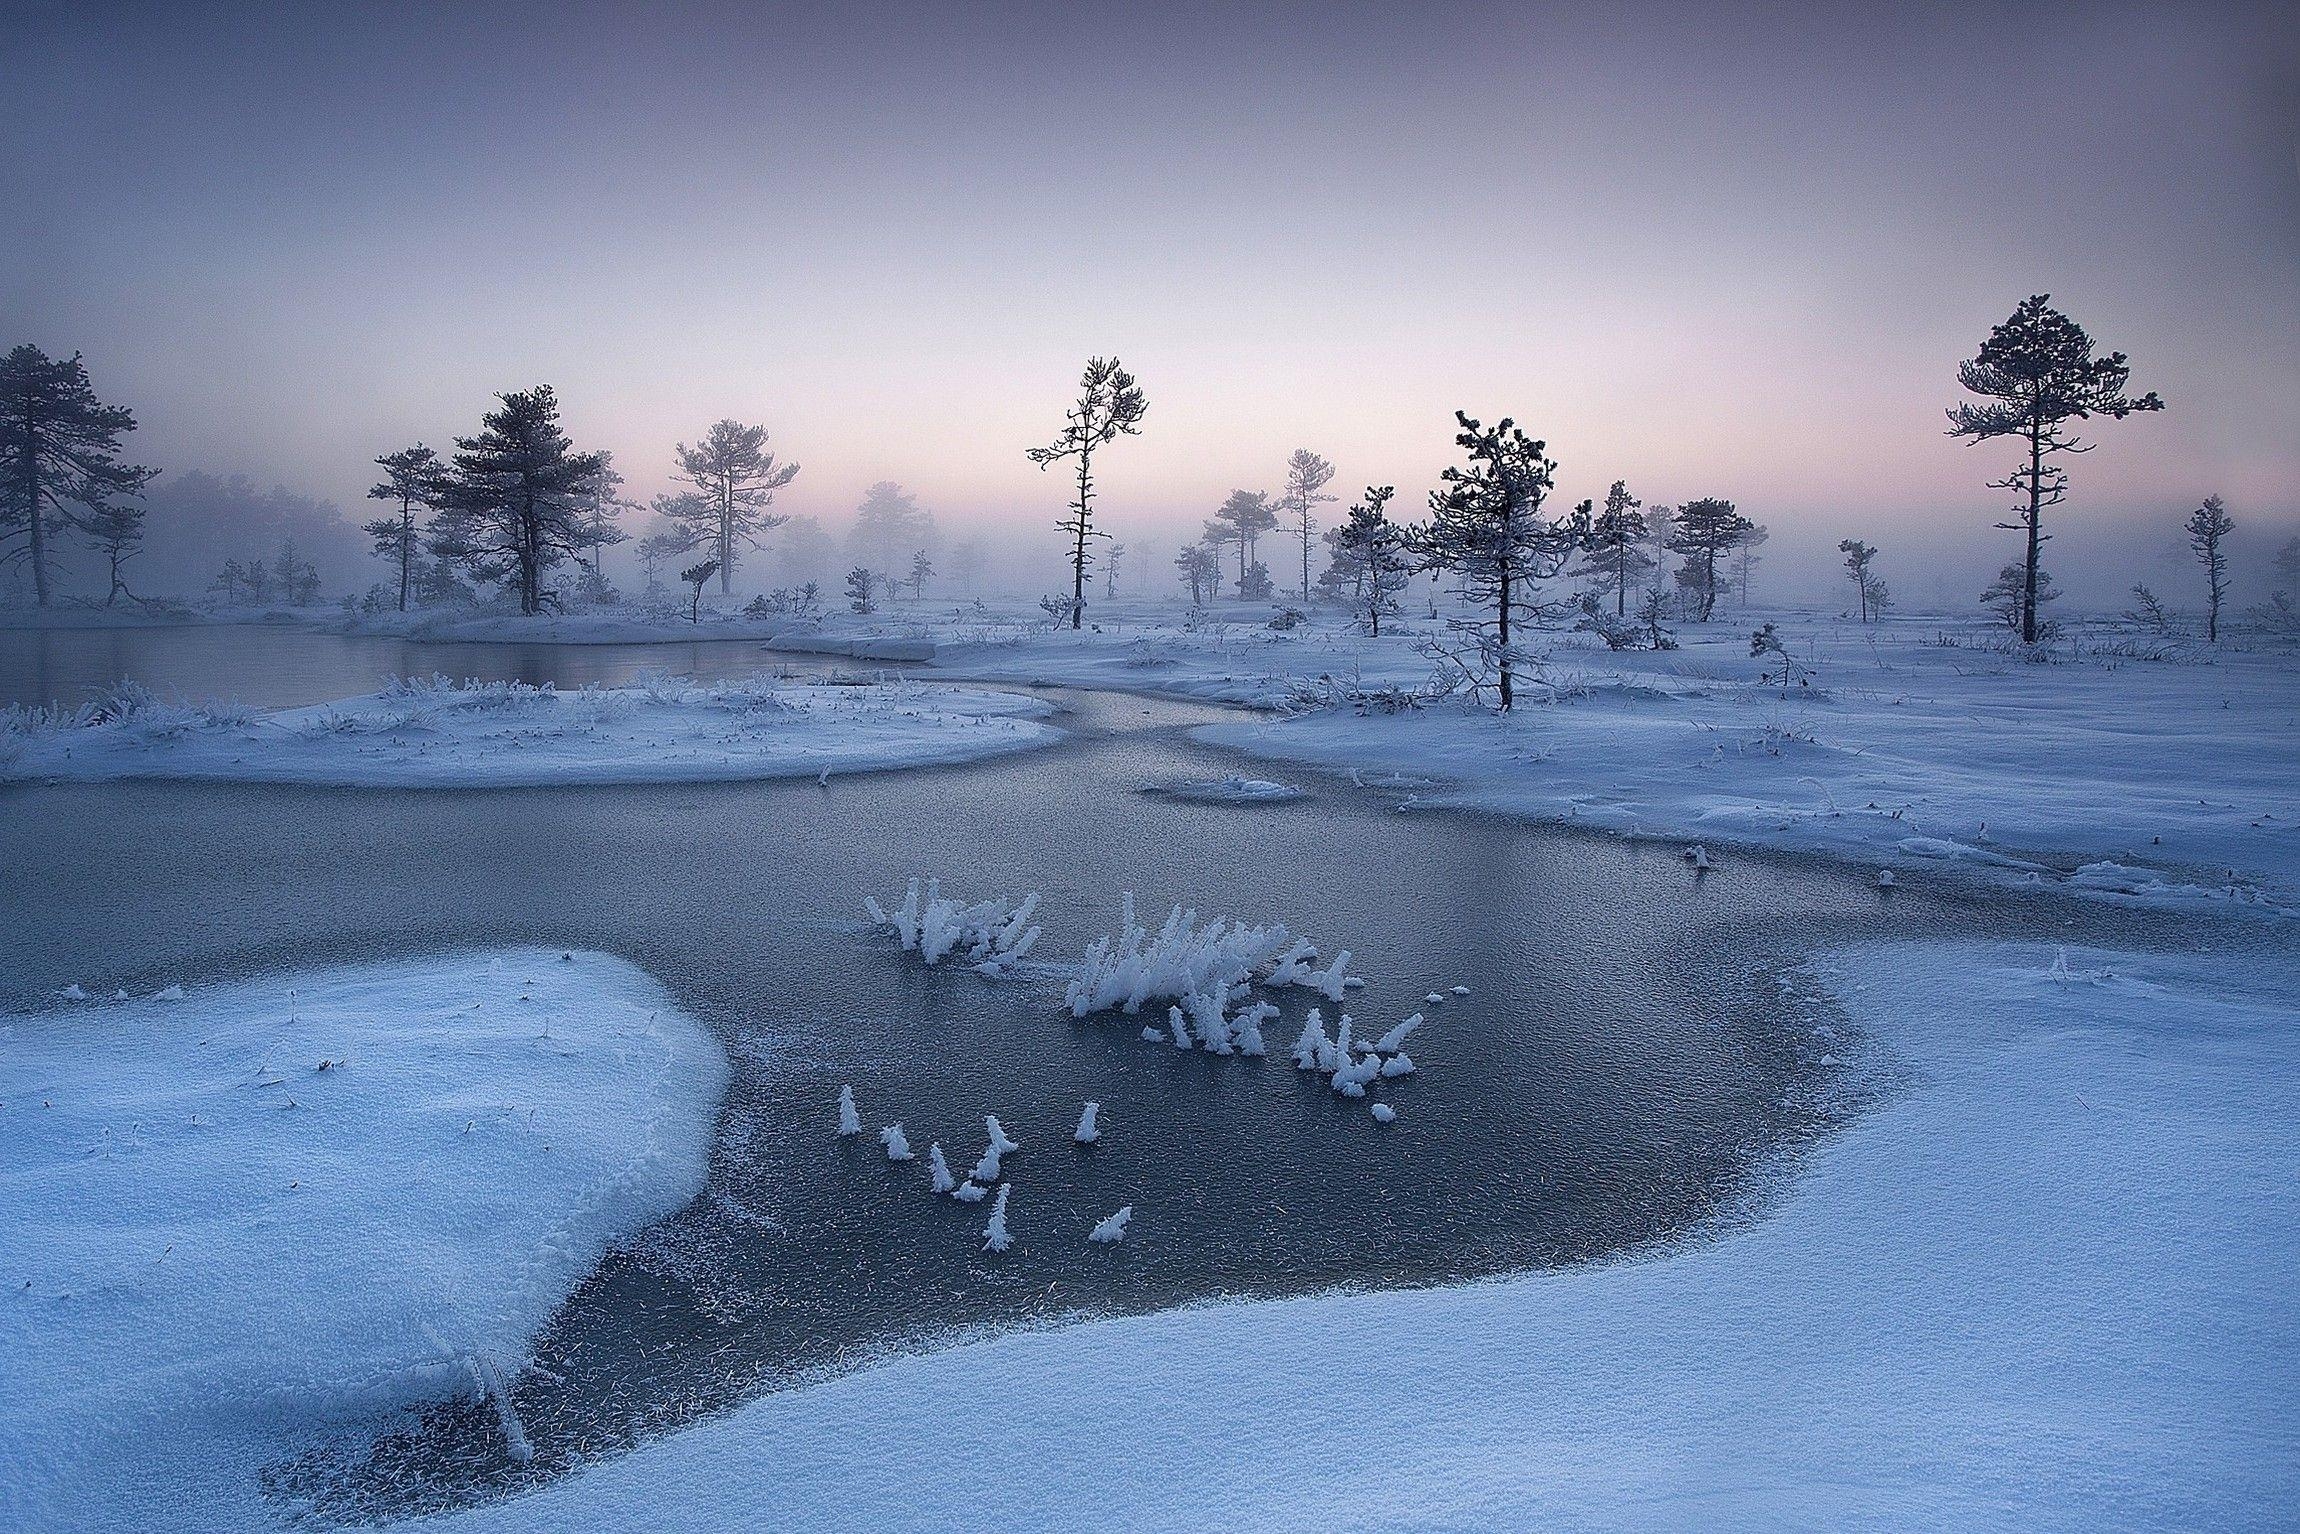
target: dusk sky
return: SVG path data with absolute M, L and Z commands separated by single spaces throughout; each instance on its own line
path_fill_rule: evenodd
M 2256 541 L 2300 530 L 2300 29 L 2291 6 L 1930 6 L 1860 21 L 1810 8 L 1656 7 L 1603 20 L 1540 7 L 279 7 L 0 4 L 7 143 L 0 164 L 0 335 L 84 355 L 99 392 L 137 409 L 136 457 L 169 470 L 243 471 L 359 507 L 376 452 L 470 430 L 494 391 L 552 382 L 580 445 L 611 448 L 641 494 L 664 488 L 672 447 L 723 415 L 762 421 L 804 469 L 780 508 L 841 519 L 873 479 L 900 479 L 947 522 L 1042 530 L 1064 494 L 1022 456 L 1051 434 L 1086 356 L 1116 352 L 1150 393 L 1146 433 L 1107 456 L 1105 510 L 1122 534 L 1183 536 L 1234 486 L 1275 488 L 1295 446 L 1331 456 L 1342 488 L 1391 481 L 1416 506 L 1450 453 L 1450 412 L 1513 416 L 1550 443 L 1567 502 L 1622 478 L 1650 501 L 1721 494 L 1773 529 L 1768 558 L 1784 582 L 1822 580 L 1855 533 L 1965 575 L 2014 552 L 1998 521 L 2007 450 L 1945 437 L 1957 365 L 2025 294 L 2048 292 L 2169 402 L 2081 460 L 2051 560 L 2078 595 L 2113 596 L 2122 558 L 2168 550 L 2179 515 L 2218 491 Z

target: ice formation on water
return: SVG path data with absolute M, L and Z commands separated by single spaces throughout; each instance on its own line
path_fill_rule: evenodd
M 956 1185 L 939 1141 L 930 1144 L 928 1160 L 932 1192 L 939 1195 L 952 1192 Z
M 1406 1038 L 1425 1021 L 1422 1013 L 1414 1013 L 1383 1034 L 1375 1043 L 1374 1048 L 1382 1053 L 1394 1053 L 1402 1049 Z
M 1417 1067 L 1409 1055 L 1401 1051 L 1384 1060 L 1381 1066 L 1380 1075 L 1385 1078 L 1397 1078 L 1415 1073 Z
M 1470 988 L 1465 985 L 1456 985 L 1451 988 L 1451 995 L 1459 997 L 1467 996 L 1471 994 Z
M 1388 1124 L 1394 1122 L 1398 1116 L 1396 1110 L 1388 1103 L 1376 1102 L 1371 1105 L 1370 1111 L 1373 1117 L 1379 1123 Z
M 887 1126 L 879 1133 L 889 1161 L 904 1162 L 914 1159 L 903 1126 L 898 1123 Z
M 874 897 L 865 896 L 864 907 L 877 928 L 894 931 L 904 951 L 915 951 L 931 967 L 956 950 L 979 972 L 996 977 L 1026 957 L 1040 936 L 1040 929 L 1029 921 L 1040 900 L 1035 892 L 1016 900 L 992 899 L 969 904 L 942 896 L 937 878 L 919 880 L 910 879 L 903 903 L 891 916 Z
M 86 1001 L 90 999 L 89 993 L 78 983 L 74 982 L 61 989 L 57 994 L 62 999 L 70 1001 Z
M 1001 1156 L 1013 1153 L 1020 1148 L 1019 1144 L 1008 1137 L 996 1116 L 992 1115 L 985 1118 L 986 1131 L 992 1152 Z
M 1896 880 L 1893 870 L 1889 868 L 1879 870 L 1876 879 L 1876 886 L 1881 889 L 1895 888 Z
M 1130 1205 L 1123 1207 L 1094 1226 L 1088 1238 L 1091 1242 L 1107 1244 L 1119 1242 L 1123 1239 L 1126 1227 L 1131 1218 L 1132 1210 Z
M 1710 870 L 1712 865 L 1704 846 L 1696 844 L 1685 849 L 1683 856 L 1696 872 L 1705 872 Z
M 1183 781 L 1151 788 L 1150 792 L 1161 792 L 1173 797 L 1202 802 L 1239 804 L 1286 801 L 1303 797 L 1305 791 L 1294 785 L 1235 774 L 1219 779 Z
M 1074 1017 L 1109 1008 L 1131 1013 L 1152 999 L 1169 1002 L 1166 1029 L 1142 1028 L 1144 1040 L 1168 1040 L 1178 1049 L 1200 1048 L 1219 1055 L 1263 1056 L 1268 1051 L 1261 1026 L 1280 1014 L 1276 1005 L 1265 1000 L 1248 1003 L 1253 987 L 1307 986 L 1337 1000 L 1346 987 L 1360 982 L 1346 975 L 1347 949 L 1322 969 L 1315 966 L 1319 951 L 1310 941 L 1294 939 L 1281 924 L 1261 929 L 1220 919 L 1201 927 L 1194 911 L 1175 906 L 1155 938 L 1139 924 L 1130 892 L 1123 899 L 1120 932 L 1100 938 L 1089 950 L 1065 995 Z
M 841 1085 L 838 1101 L 839 1118 L 838 1133 L 841 1137 L 859 1136 L 863 1131 L 850 1085 Z
M 1443 993 L 1433 991 L 1426 994 L 1424 999 L 1426 1004 L 1435 1005 L 1442 1005 L 1447 999 Z
M 1379 1076 L 1383 1063 L 1379 1057 L 1370 1053 L 1348 1060 L 1332 1073 L 1331 1084 L 1334 1091 L 1346 1097 L 1359 1098 L 1364 1096 L 1366 1086 Z
M 1091 1144 L 1099 1141 L 1100 1132 L 1096 1121 L 1100 1103 L 1089 1099 L 1085 1104 L 1074 1134 L 1074 1142 L 1081 1144 Z
M 986 1184 L 998 1181 L 1001 1174 L 1000 1153 L 995 1144 L 987 1148 L 969 1175 L 971 1181 Z
M 958 1201 L 968 1203 L 980 1203 L 987 1195 L 987 1189 L 979 1183 L 970 1180 L 956 1187 L 952 1195 Z
M 984 1250 L 1001 1254 L 1010 1248 L 1012 1240 L 1007 1224 L 1006 1214 L 1011 1185 L 1001 1183 L 985 1231 Z
M 1298 1068 L 1306 1070 L 1332 1070 L 1336 1057 L 1333 1041 L 1327 1034 L 1320 1009 L 1311 1008 L 1302 1030 L 1290 1053 Z
M 180 984 L 172 984 L 152 996 L 154 1000 L 173 1002 L 184 1001 L 186 993 Z

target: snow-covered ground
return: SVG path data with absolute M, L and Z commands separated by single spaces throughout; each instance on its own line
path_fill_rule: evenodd
M 513 950 L 324 970 L 121 1001 L 73 1001 L 0 1022 L 0 1526 L 12 1530 L 230 1530 L 274 1525 L 255 1473 L 331 1420 L 482 1388 L 485 1377 L 515 1378 L 532 1335 L 614 1241 L 679 1207 L 701 1187 L 726 1066 L 716 1042 L 640 971 L 606 954 Z
M 513 683 L 454 683 L 439 679 L 397 684 L 378 694 L 261 714 L 224 707 L 165 703 L 130 687 L 75 715 L 0 713 L 0 780 L 167 778 L 407 787 L 450 787 L 746 780 L 964 761 L 1053 743 L 1062 732 L 1040 721 L 1052 710 L 1034 699 L 995 690 L 887 682 L 845 686 L 788 684 L 761 679 L 704 685 L 665 679 L 623 688 L 563 692 Z
M 1837 955 L 1826 967 L 1853 1019 L 1875 1039 L 1860 1067 L 1904 1073 L 1910 1083 L 1817 1153 L 1771 1211 L 1707 1244 L 1655 1258 L 1462 1287 L 1205 1307 L 1005 1337 L 769 1397 L 518 1500 L 438 1520 L 455 1531 L 1079 1529 L 2285 1529 L 2300 1501 L 2290 1404 L 2300 1396 L 2300 1341 L 2290 1303 L 2300 1278 L 2299 970 L 2021 945 L 1880 947 Z M 1157 1240 L 1155 1197 L 1144 1198 L 1126 1239 Z
M 2259 640 L 2219 647 L 2154 640 L 2112 622 L 2080 626 L 2034 661 L 2012 651 L 2001 627 L 1918 615 L 1873 625 L 1808 614 L 1760 611 L 1677 627 L 1677 650 L 1610 652 L 1586 634 L 1537 634 L 1544 652 L 1510 717 L 1451 698 L 1393 710 L 1362 695 L 1420 688 L 1433 666 L 1415 647 L 1430 621 L 1410 618 L 1378 641 L 1343 631 L 1330 612 L 1288 630 L 1271 629 L 1260 608 L 1183 627 L 1174 611 L 1144 607 L 1079 634 L 962 611 L 902 622 L 834 624 L 835 634 L 933 641 L 936 671 L 966 677 L 1109 687 L 1258 705 L 1284 717 L 1208 726 L 1202 738 L 1261 757 L 1417 786 L 1419 805 L 1458 803 L 1617 832 L 1702 842 L 1817 851 L 1920 878 L 1944 865 L 2137 902 L 2255 909 L 2300 907 L 2300 651 Z M 1752 629 L 1771 620 L 1811 681 L 1783 689 L 1749 653 Z

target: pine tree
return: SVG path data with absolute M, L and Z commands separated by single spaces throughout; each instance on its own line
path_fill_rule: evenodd
M 1889 597 L 1884 583 L 1872 568 L 1879 549 L 1860 540 L 1849 539 L 1840 541 L 1839 549 L 1845 556 L 1844 565 L 1849 577 L 1856 586 L 1859 620 L 1864 624 L 1871 622 L 1873 613 L 1880 617 Z
M 1324 487 L 1334 478 L 1335 468 L 1329 461 L 1306 449 L 1296 449 L 1289 458 L 1286 485 L 1277 502 L 1279 511 L 1292 520 L 1285 525 L 1299 540 L 1301 560 L 1301 598 L 1306 603 L 1311 597 L 1310 567 L 1314 536 L 1318 529 L 1315 513 L 1317 505 L 1337 502 L 1338 497 L 1324 492 Z
M 2058 598 L 2061 593 L 2053 585 L 2049 573 L 2040 568 L 2031 571 L 2020 561 L 2004 564 L 1980 597 L 1983 606 L 2008 628 L 2022 632 L 2024 643 L 2032 643 L 2039 637 L 2050 637 L 2053 627 L 2038 616 L 2042 605 Z
M 910 565 L 909 580 L 912 590 L 914 603 L 923 599 L 924 582 L 936 572 L 928 554 L 923 548 L 913 553 Z
M 2221 496 L 2211 495 L 2190 516 L 2185 524 L 2190 544 L 2206 571 L 2208 594 L 2207 640 L 2216 644 L 2218 622 L 2228 587 L 2228 558 L 2223 542 L 2235 526 L 2234 520 L 2226 511 Z
M 853 563 L 884 571 L 903 569 L 916 551 L 933 548 L 939 538 L 932 514 L 918 504 L 916 497 L 893 480 L 872 483 L 856 510 L 855 519 L 847 539 Z
M 2131 368 L 2122 352 L 2095 358 L 2093 341 L 2072 319 L 2050 307 L 2048 294 L 2025 299 L 2007 321 L 1995 327 L 1974 358 L 1959 365 L 1959 383 L 1987 403 L 1960 403 L 1949 411 L 1950 435 L 1976 444 L 2002 437 L 2018 437 L 2027 445 L 2027 462 L 2004 479 L 1988 481 L 1990 488 L 2010 489 L 2025 498 L 2013 508 L 2017 521 L 1997 525 L 2026 535 L 2020 624 L 2024 643 L 2039 638 L 2041 572 L 2042 512 L 2066 499 L 2068 476 L 2051 458 L 2090 450 L 2066 428 L 2097 414 L 2113 419 L 2164 408 L 2154 391 L 2134 399 L 2124 393 Z
M 122 592 L 139 601 L 124 581 L 124 565 L 142 551 L 146 510 L 141 505 L 106 499 L 86 507 L 76 522 L 93 547 L 104 556 L 107 566 L 107 594 L 104 604 L 108 609 Z
M 693 487 L 692 494 L 659 499 L 656 510 L 681 523 L 695 537 L 690 547 L 710 545 L 723 596 L 727 594 L 744 546 L 759 547 L 759 535 L 782 525 L 788 519 L 768 512 L 776 492 L 792 481 L 800 470 L 797 463 L 780 463 L 769 448 L 766 427 L 724 419 L 713 424 L 696 446 L 676 445 L 677 479 Z
M 1366 619 L 1371 637 L 1379 637 L 1381 616 L 1398 611 L 1398 598 L 1410 579 L 1413 566 L 1407 550 L 1405 531 L 1387 519 L 1386 506 L 1396 492 L 1392 486 L 1368 487 L 1363 500 L 1350 506 L 1347 520 L 1334 529 L 1337 554 L 1345 552 L 1359 572 L 1359 585 L 1354 601 L 1358 612 Z
M 1705 497 L 1677 508 L 1675 531 L 1666 546 L 1685 558 L 1677 573 L 1678 584 L 1690 595 L 1694 618 L 1705 623 L 1713 616 L 1718 590 L 1718 561 L 1744 539 L 1754 524 L 1738 513 L 1731 501 Z
M 137 498 L 157 471 L 119 462 L 120 438 L 137 427 L 131 410 L 104 404 L 94 395 L 80 356 L 53 360 L 38 347 L 23 343 L 0 359 L 0 564 L 29 563 L 38 606 L 50 606 L 52 541 L 65 528 L 85 528 L 87 517 L 102 507 L 104 517 L 116 517 L 115 501 Z
M 373 461 L 386 472 L 384 479 L 369 489 L 368 498 L 398 502 L 398 513 L 361 524 L 363 529 L 373 540 L 375 553 L 396 563 L 399 574 L 398 611 L 408 610 L 414 573 L 423 546 L 418 534 L 417 509 L 434 510 L 443 502 L 446 485 L 446 472 L 435 451 L 418 442 L 414 447 L 380 456 Z
M 870 614 L 875 608 L 874 597 L 879 581 L 877 573 L 864 566 L 857 566 L 849 571 L 845 579 L 845 590 L 852 611 L 858 614 Z
M 717 561 L 706 559 L 694 565 L 681 570 L 680 578 L 690 589 L 690 620 L 692 624 L 699 624 L 699 605 L 703 588 L 718 570 Z
M 487 414 L 477 435 L 457 438 L 447 499 L 453 515 L 448 546 L 479 579 L 516 581 L 523 615 L 537 615 L 549 602 L 542 577 L 577 550 L 580 510 L 607 461 L 603 453 L 577 453 L 559 424 L 556 397 L 549 384 L 497 396 L 501 406 Z
M 1627 493 L 1624 481 L 1615 481 L 1609 490 L 1604 509 L 1593 517 L 1581 565 L 1572 573 L 1578 578 L 1597 580 L 1614 594 L 1617 619 L 1626 615 L 1626 594 L 1635 580 L 1653 567 L 1653 559 L 1644 550 L 1647 528 L 1639 499 Z
M 1205 542 L 1186 544 L 1177 554 L 1175 565 L 1183 582 L 1189 587 L 1192 607 L 1204 606 L 1212 593 L 1219 587 L 1219 556 L 1217 550 Z
M 1065 414 L 1066 424 L 1050 446 L 1027 450 L 1028 459 L 1043 470 L 1062 459 L 1076 459 L 1077 489 L 1067 517 L 1055 524 L 1073 540 L 1070 556 L 1074 586 L 1068 614 L 1073 631 L 1082 627 L 1085 584 L 1093 560 L 1089 540 L 1109 537 L 1094 526 L 1092 515 L 1093 486 L 1091 461 L 1096 450 L 1123 435 L 1137 435 L 1148 406 L 1145 394 L 1116 358 L 1091 358 L 1082 375 L 1078 401 Z
M 1506 417 L 1490 430 L 1458 410 L 1456 444 L 1465 450 L 1470 463 L 1443 470 L 1443 485 L 1430 496 L 1431 519 L 1409 531 L 1408 548 L 1426 569 L 1452 571 L 1481 616 L 1452 626 L 1473 639 L 1478 654 L 1473 686 L 1494 685 L 1503 711 L 1514 706 L 1514 671 L 1519 658 L 1511 623 L 1536 620 L 1552 610 L 1538 599 L 1536 585 L 1561 573 L 1587 533 L 1586 518 L 1548 520 L 1541 511 L 1554 483 L 1555 462 L 1547 457 L 1544 442 L 1529 438 Z
M 1242 595 L 1257 551 L 1258 536 L 1277 527 L 1277 516 L 1270 506 L 1268 492 L 1233 490 L 1208 524 L 1209 530 L 1217 530 L 1221 542 L 1236 545 L 1238 553 L 1239 584 Z

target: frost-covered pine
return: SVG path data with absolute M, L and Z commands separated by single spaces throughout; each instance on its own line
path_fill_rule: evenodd
M 907 1162 L 913 1158 L 903 1126 L 898 1123 L 887 1126 L 879 1134 L 888 1159 L 893 1162 Z
M 1095 1225 L 1089 1235 L 1090 1242 L 1107 1244 L 1119 1242 L 1123 1239 L 1126 1227 L 1131 1218 L 1132 1210 L 1129 1204 Z
M 1085 1104 L 1074 1134 L 1074 1142 L 1081 1144 L 1094 1144 L 1100 1137 L 1100 1132 L 1096 1121 L 1100 1102 L 1090 1099 Z
M 979 1203 L 987 1196 L 988 1188 L 970 1179 L 956 1188 L 951 1196 L 958 1201 L 968 1203 Z
M 1001 1175 L 1000 1154 L 996 1145 L 987 1148 L 969 1175 L 971 1181 L 988 1184 L 998 1181 Z
M 838 1134 L 842 1137 L 858 1136 L 863 1132 L 850 1084 L 841 1086 L 838 1099 L 838 1109 L 839 1115 Z
M 1003 1184 L 999 1187 L 985 1231 L 985 1250 L 996 1253 L 1006 1252 L 1013 1244 L 1006 1217 L 1011 1185 Z
M 996 1154 L 1001 1156 L 1013 1153 L 1020 1148 L 1019 1143 L 1008 1138 L 996 1116 L 986 1116 L 986 1129 L 991 1149 Z
M 956 1185 L 939 1142 L 935 1142 L 930 1145 L 928 1160 L 932 1192 L 939 1195 L 952 1192 Z

